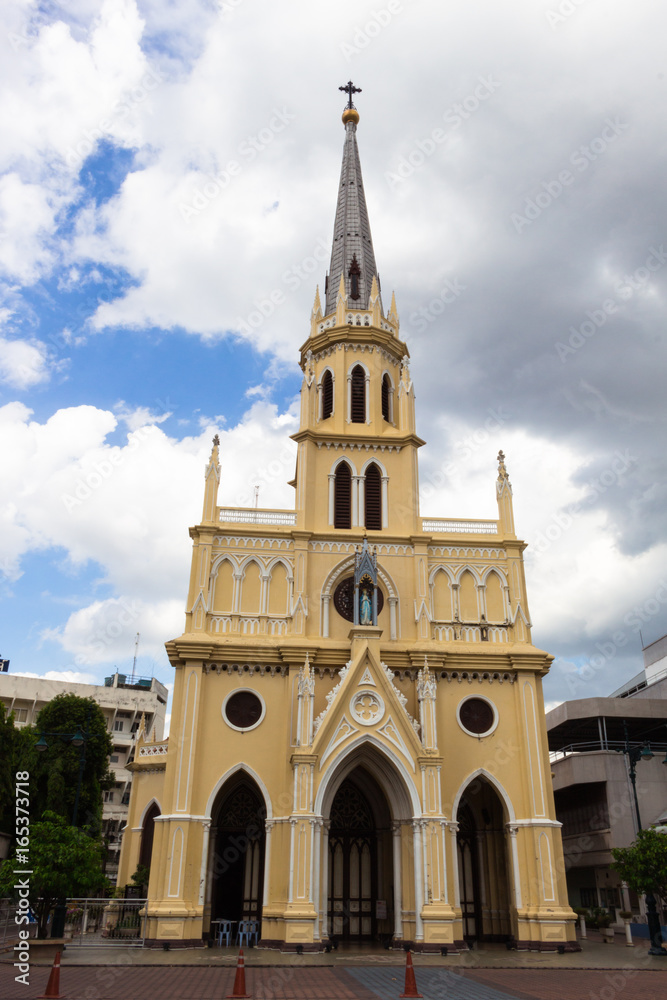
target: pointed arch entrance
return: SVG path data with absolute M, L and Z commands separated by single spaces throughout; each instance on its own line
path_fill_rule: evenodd
M 266 809 L 261 792 L 254 781 L 246 773 L 238 772 L 222 786 L 217 795 L 211 811 L 212 822 L 211 839 L 213 848 L 212 875 L 210 898 L 212 919 L 261 921 L 265 857 L 265 827 Z
M 459 802 L 456 818 L 458 824 L 457 849 L 460 900 L 464 940 L 469 944 L 476 941 L 501 942 L 511 939 L 510 854 L 508 840 L 506 809 L 498 793 L 491 783 L 482 776 L 477 776 L 464 790 Z
M 343 752 L 320 786 L 315 807 L 324 820 L 323 859 L 321 866 L 320 907 L 322 937 L 359 944 L 378 940 L 399 942 L 421 940 L 423 935 L 420 913 L 423 900 L 419 894 L 418 863 L 413 840 L 413 816 L 419 812 L 419 796 L 413 779 L 403 764 L 370 733 Z
M 391 818 L 387 801 L 375 779 L 362 767 L 356 767 L 341 783 L 331 805 L 329 835 L 327 915 L 330 936 L 352 943 L 372 942 L 381 936 L 390 936 L 392 928 L 393 867 L 392 859 Z

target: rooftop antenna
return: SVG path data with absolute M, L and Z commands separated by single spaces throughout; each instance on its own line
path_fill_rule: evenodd
M 135 642 L 135 647 L 130 684 L 134 684 L 137 656 L 138 649 L 140 638 L 140 634 L 137 632 Z

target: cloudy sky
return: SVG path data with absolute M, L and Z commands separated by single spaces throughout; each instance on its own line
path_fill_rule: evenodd
M 180 633 L 189 566 L 188 526 L 200 517 L 204 464 L 217 429 L 225 458 L 221 503 L 249 504 L 258 483 L 261 506 L 291 506 L 292 444 L 300 377 L 296 351 L 307 335 L 315 286 L 324 284 L 343 142 L 341 85 L 351 78 L 362 88 L 358 136 L 375 248 L 386 299 L 395 288 L 404 337 L 412 354 L 422 449 L 422 514 L 493 518 L 497 450 L 503 447 L 514 490 L 518 532 L 530 545 L 526 555 L 534 641 L 557 656 L 545 689 L 548 702 L 609 692 L 641 669 L 641 647 L 667 632 L 665 389 L 667 9 L 656 0 L 452 0 L 342 0 L 331 6 L 296 0 L 7 0 L 0 42 L 0 321 L 0 563 L 3 610 L 0 652 L 16 671 L 88 680 L 131 667 L 135 635 L 140 632 L 139 672 L 172 679 L 162 643 Z

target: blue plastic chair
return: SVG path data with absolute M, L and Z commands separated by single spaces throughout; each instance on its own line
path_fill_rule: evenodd
M 227 920 L 219 920 L 218 939 L 218 946 L 222 947 L 223 939 L 224 938 L 226 947 L 230 947 L 231 940 L 232 922 Z

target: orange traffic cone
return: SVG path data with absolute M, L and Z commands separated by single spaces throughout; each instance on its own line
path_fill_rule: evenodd
M 59 983 L 60 977 L 60 963 L 61 953 L 57 952 L 55 956 L 53 966 L 51 970 L 45 994 L 41 995 L 39 1000 L 62 1000 L 63 995 L 60 992 L 60 987 Z
M 243 949 L 241 947 L 238 958 L 236 972 L 232 994 L 227 995 L 226 1000 L 237 1000 L 237 998 L 244 998 L 244 1000 L 250 1000 L 250 995 L 246 993 L 245 978 L 245 969 Z
M 422 998 L 422 996 L 417 990 L 414 970 L 410 951 L 408 950 L 406 960 L 406 969 L 404 993 L 399 995 L 401 999 L 406 998 Z

